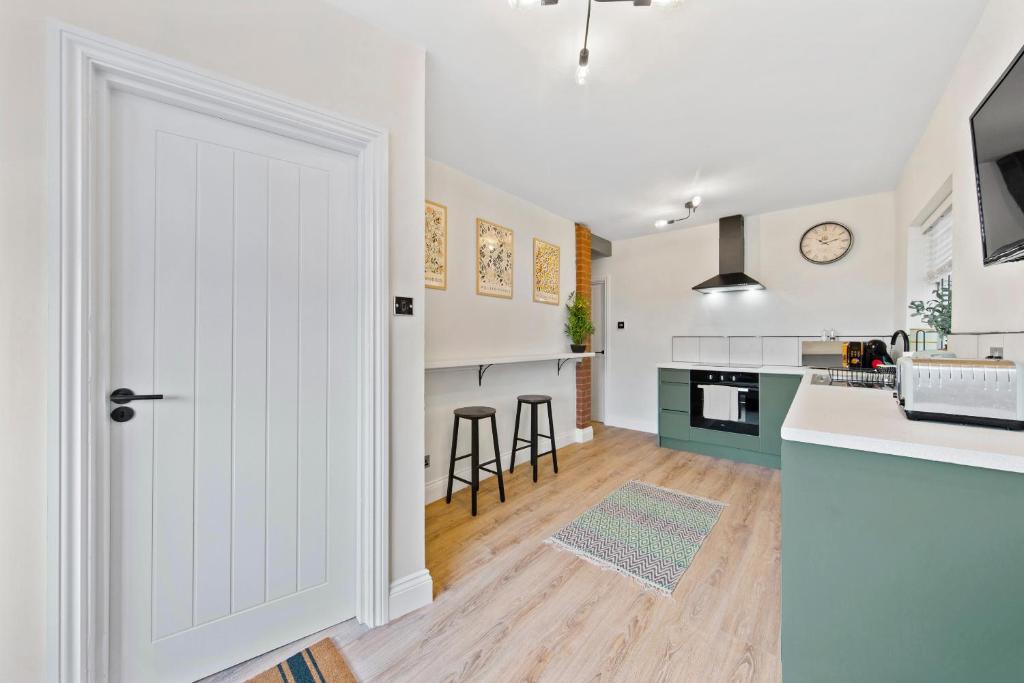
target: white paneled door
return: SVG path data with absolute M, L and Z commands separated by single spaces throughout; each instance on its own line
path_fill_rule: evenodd
M 349 388 L 356 384 L 356 266 L 354 254 L 356 159 L 347 154 L 127 93 L 115 93 L 111 103 L 110 312 L 109 386 L 164 398 L 130 402 L 131 420 L 111 423 L 111 672 L 114 680 L 130 682 L 190 681 L 356 615 L 356 400 Z

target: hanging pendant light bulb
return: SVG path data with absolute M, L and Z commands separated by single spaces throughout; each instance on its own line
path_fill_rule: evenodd
M 589 52 L 588 45 L 590 24 L 593 0 L 588 0 L 584 42 L 583 47 L 580 52 L 575 77 L 576 82 L 580 85 L 585 85 L 589 77 Z M 658 6 L 669 7 L 681 5 L 684 0 L 597 0 L 601 2 L 632 2 L 633 6 L 641 7 Z M 514 9 L 527 8 L 532 7 L 557 5 L 560 0 L 508 0 L 509 5 Z
M 588 47 L 589 33 L 589 26 L 591 17 L 592 3 L 593 0 L 588 0 L 587 18 L 586 19 L 584 44 L 579 54 L 578 66 L 576 72 L 576 81 L 578 85 L 585 85 L 589 74 L 589 51 Z
M 578 66 L 576 72 L 576 81 L 580 86 L 585 85 L 589 74 L 589 51 L 587 48 L 583 48 L 580 52 Z

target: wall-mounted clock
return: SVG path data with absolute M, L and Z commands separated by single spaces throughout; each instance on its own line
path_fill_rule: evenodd
M 824 222 L 816 225 L 805 231 L 800 241 L 800 253 L 809 262 L 821 265 L 835 263 L 847 255 L 853 246 L 853 235 L 851 230 L 845 225 L 835 222 Z

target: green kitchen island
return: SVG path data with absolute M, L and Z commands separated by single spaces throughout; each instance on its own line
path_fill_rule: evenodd
M 782 665 L 786 683 L 945 682 L 1024 681 L 1024 433 L 907 420 L 889 391 L 813 385 L 808 375 L 802 382 L 782 429 Z

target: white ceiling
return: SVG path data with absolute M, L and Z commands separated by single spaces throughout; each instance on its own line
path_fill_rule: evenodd
M 681 204 L 693 194 L 702 194 L 701 224 L 734 213 L 752 214 L 891 189 L 920 135 L 987 0 L 688 0 L 678 9 L 636 8 L 629 3 L 594 3 L 590 42 L 591 79 L 583 88 L 574 83 L 575 62 L 583 37 L 586 0 L 562 0 L 557 6 L 513 11 L 506 0 L 330 0 L 345 11 L 424 46 L 427 51 L 427 155 L 566 217 L 589 225 L 595 233 L 613 239 L 654 232 L 654 220 L 682 214 Z

